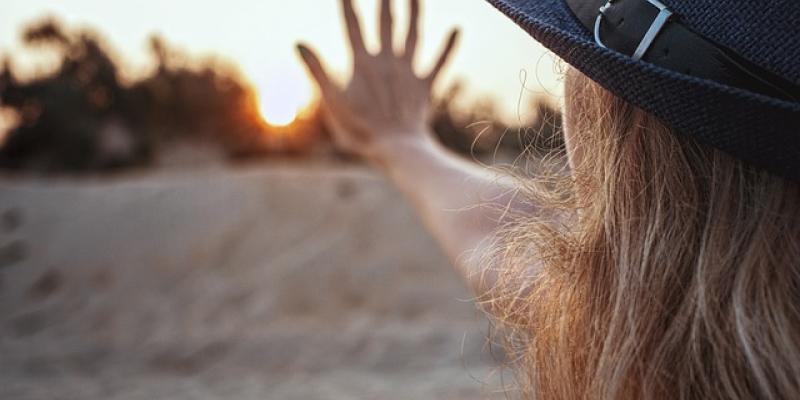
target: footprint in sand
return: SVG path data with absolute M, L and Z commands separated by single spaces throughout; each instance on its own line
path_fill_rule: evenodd
M 9 243 L 0 245 L 0 269 L 12 266 L 25 260 L 28 253 L 26 244 L 22 240 L 17 240 Z
M 21 240 L 13 240 L 0 242 L 0 269 L 14 265 L 24 261 L 28 253 L 26 243 Z M 21 210 L 13 208 L 2 211 L 4 212 L 0 213 L 0 232 L 9 234 L 13 233 L 22 227 L 24 220 Z
M 23 217 L 22 212 L 18 209 L 12 209 L 14 208 L 3 211 L 0 215 L 0 227 L 2 228 L 3 232 L 10 233 L 15 231 L 21 227 L 23 223 Z
M 52 270 L 47 271 L 38 278 L 28 290 L 28 296 L 30 300 L 38 301 L 46 299 L 55 294 L 62 287 L 64 279 L 62 275 L 58 271 Z

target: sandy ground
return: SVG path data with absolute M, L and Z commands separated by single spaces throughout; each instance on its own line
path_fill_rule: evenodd
M 233 170 L 165 172 L 108 181 L 0 180 L 0 399 L 503 399 L 498 367 L 501 356 L 487 345 L 488 323 L 469 300 L 470 295 L 399 194 L 371 172 L 358 168 L 264 166 Z

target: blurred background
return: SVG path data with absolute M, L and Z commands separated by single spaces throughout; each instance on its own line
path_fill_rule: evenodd
M 318 95 L 294 53 L 295 42 L 304 41 L 318 50 L 343 83 L 352 68 L 336 0 L 191 2 L 186 0 L 133 2 L 4 0 L 0 20 L 0 399 L 225 398 L 313 399 L 505 398 L 514 391 L 503 371 L 503 354 L 491 342 L 491 326 L 472 303 L 468 292 L 401 197 L 380 175 L 332 146 L 318 108 Z M 444 144 L 475 162 L 520 169 L 563 146 L 559 108 L 561 82 L 558 61 L 483 0 L 438 0 L 424 2 L 419 72 L 427 70 L 453 25 L 463 28 L 461 44 L 436 89 L 432 127 Z M 377 0 L 358 0 L 368 43 L 376 43 Z M 404 37 L 407 20 L 406 1 L 395 1 L 398 39 Z

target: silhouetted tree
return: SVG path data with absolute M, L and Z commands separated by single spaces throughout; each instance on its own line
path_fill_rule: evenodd
M 9 68 L 4 71 L 0 91 L 3 105 L 14 109 L 21 117 L 21 124 L 10 132 L 0 152 L 0 166 L 15 169 L 25 168 L 49 171 L 69 170 L 74 171 L 115 168 L 137 164 L 147 159 L 150 152 L 146 142 L 116 130 L 108 130 L 113 125 L 120 127 L 128 124 L 124 107 L 127 92 L 119 84 L 116 66 L 96 38 L 87 33 L 73 34 L 65 31 L 54 21 L 49 20 L 33 25 L 23 33 L 23 42 L 29 46 L 48 47 L 57 52 L 61 61 L 55 73 L 23 83 L 15 79 Z M 125 151 L 104 153 L 101 148 L 115 142 L 125 142 Z M 119 138 L 104 137 L 98 132 L 109 132 Z
M 539 156 L 564 149 L 561 112 L 544 99 L 537 99 L 533 105 L 534 120 L 527 125 L 517 126 L 510 126 L 501 122 L 492 102 L 485 102 L 468 107 L 466 112 L 458 110 L 455 105 L 463 95 L 463 85 L 458 81 L 435 101 L 431 126 L 443 144 L 457 152 L 492 163 L 498 157 L 514 158 L 526 151 Z

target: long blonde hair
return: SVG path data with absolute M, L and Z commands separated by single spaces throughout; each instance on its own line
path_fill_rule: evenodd
M 496 254 L 502 262 L 499 283 L 486 302 L 504 326 L 510 353 L 518 370 L 523 397 L 541 399 L 800 399 L 800 190 L 796 184 L 754 169 L 690 138 L 673 132 L 655 117 L 623 101 L 573 69 L 566 81 L 566 117 L 581 161 L 568 174 L 549 173 L 523 181 L 530 202 L 568 215 L 553 224 L 553 215 L 524 217 L 504 232 Z M 536 271 L 526 287 L 519 283 L 532 269 Z

